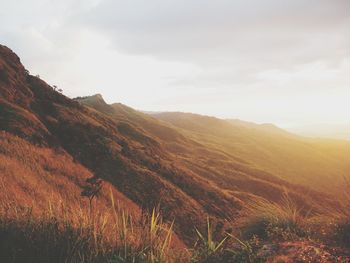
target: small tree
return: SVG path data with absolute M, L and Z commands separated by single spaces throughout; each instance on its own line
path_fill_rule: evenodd
M 81 193 L 81 196 L 86 197 L 89 199 L 89 203 L 90 217 L 92 216 L 92 202 L 95 197 L 98 196 L 102 188 L 102 179 L 101 179 L 97 177 L 91 177 L 86 180 L 86 184 L 87 183 L 84 187 Z

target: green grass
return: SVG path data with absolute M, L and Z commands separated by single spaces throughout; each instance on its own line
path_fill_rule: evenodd
M 192 261 L 209 262 L 213 262 L 219 258 L 217 258 L 223 251 L 225 242 L 229 236 L 226 235 L 224 238 L 219 241 L 214 241 L 213 237 L 212 226 L 211 226 L 209 218 L 207 218 L 207 232 L 203 235 L 196 227 L 195 229 L 198 236 L 198 240 L 195 245 L 194 248 L 194 252 L 192 256 Z
M 211 224 L 209 218 L 207 218 L 207 229 L 206 233 L 202 233 L 196 228 L 198 239 L 192 251 L 192 255 L 191 262 L 212 263 L 248 262 L 263 262 L 261 258 L 256 254 L 257 250 L 260 246 L 260 241 L 255 237 L 249 240 L 244 241 L 229 233 L 225 233 L 224 237 L 216 241 L 213 237 L 212 225 Z

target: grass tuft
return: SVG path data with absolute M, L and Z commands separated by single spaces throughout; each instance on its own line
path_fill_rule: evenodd
M 265 239 L 273 234 L 273 238 L 279 237 L 280 238 L 290 239 L 292 235 L 303 236 L 305 229 L 309 217 L 309 213 L 307 213 L 297 206 L 293 200 L 289 197 L 288 193 L 285 193 L 281 202 L 280 203 L 267 201 L 268 200 L 262 200 L 251 203 L 247 206 L 247 213 L 242 224 L 243 237 L 250 238 L 255 235 Z
M 219 241 L 215 241 L 213 238 L 213 233 L 211 224 L 209 218 L 207 218 L 207 232 L 203 235 L 196 227 L 195 229 L 198 236 L 198 240 L 195 245 L 194 248 L 193 258 L 192 260 L 196 262 L 214 262 L 218 260 L 218 259 L 221 255 L 224 250 L 224 245 L 228 237 L 228 235 Z

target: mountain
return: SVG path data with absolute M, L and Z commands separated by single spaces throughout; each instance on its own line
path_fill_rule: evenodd
M 196 234 L 192 225 L 204 230 L 207 216 L 211 218 L 219 231 L 224 231 L 226 225 L 237 217 L 249 201 L 256 200 L 281 201 L 286 191 L 295 202 L 309 210 L 316 203 L 332 203 L 331 196 L 320 191 L 336 184 L 349 168 L 349 145 L 344 142 L 336 144 L 302 138 L 279 129 L 271 125 L 259 125 L 192 114 L 178 113 L 167 113 L 145 114 L 119 103 L 108 105 L 100 95 L 71 99 L 58 92 L 38 77 L 30 75 L 13 52 L 5 46 L 0 46 L 0 170 L 2 174 L 1 182 L 4 190 L 0 192 L 1 199 L 10 199 L 19 206 L 32 203 L 39 207 L 51 198 L 71 205 L 72 210 L 81 200 L 81 192 L 86 178 L 102 178 L 105 184 L 100 204 L 108 209 L 109 190 L 114 193 L 122 204 L 138 213 L 159 206 L 166 221 L 175 220 L 175 233 L 187 244 L 193 241 Z
M 270 124 L 264 124 L 260 125 L 237 120 L 224 120 L 212 117 L 186 113 L 159 113 L 157 114 L 152 114 L 153 117 L 171 124 L 175 127 L 178 128 L 191 139 L 202 143 L 207 146 L 217 149 L 236 159 L 244 160 L 251 167 L 262 170 L 268 173 L 291 182 L 308 186 L 321 191 L 331 192 L 344 182 L 344 177 L 348 177 L 350 169 L 350 143 L 346 141 L 327 140 L 307 138 L 295 135 Z
M 188 227 L 194 223 L 199 226 L 204 225 L 206 216 L 211 215 L 219 219 L 234 217 L 241 206 L 241 201 L 232 195 L 224 192 L 218 187 L 190 171 L 178 166 L 172 156 L 163 149 L 161 142 L 136 127 L 126 119 L 117 122 L 106 114 L 111 107 L 106 105 L 100 96 L 82 99 L 87 102 L 92 101 L 98 110 L 83 106 L 59 93 L 39 78 L 29 75 L 16 55 L 6 47 L 1 46 L 0 50 L 1 61 L 0 100 L 1 118 L 0 127 L 4 134 L 1 143 L 4 149 L 8 140 L 12 140 L 13 136 L 19 137 L 18 147 L 23 144 L 34 148 L 32 156 L 29 151 L 10 157 L 7 151 L 2 152 L 2 158 L 10 159 L 2 164 L 7 184 L 16 191 L 26 193 L 26 199 L 34 199 L 40 190 L 36 188 L 37 184 L 25 184 L 26 181 L 38 181 L 46 179 L 47 174 L 51 175 L 54 184 L 65 178 L 76 174 L 89 175 L 102 178 L 107 182 L 130 203 L 136 203 L 140 209 L 151 209 L 160 204 L 164 218 L 171 220 L 176 217 L 176 231 L 186 239 L 193 237 L 193 230 Z M 30 173 L 26 171 L 32 169 L 30 162 L 32 158 L 42 159 L 40 151 L 43 151 L 53 158 L 43 161 L 42 166 L 34 168 L 39 172 Z M 71 192 L 63 187 L 58 187 L 63 193 L 57 193 L 64 200 L 75 198 L 81 193 L 76 189 L 80 182 L 76 182 L 75 191 Z M 140 119 L 139 115 L 125 107 L 122 115 L 132 119 Z M 10 171 L 7 162 L 16 162 L 18 167 Z M 69 173 L 68 170 L 76 171 L 76 163 L 83 167 L 81 172 Z M 58 163 L 50 166 L 51 159 Z M 52 167 L 62 167 L 63 163 L 67 170 Z M 61 177 L 56 177 L 57 172 Z

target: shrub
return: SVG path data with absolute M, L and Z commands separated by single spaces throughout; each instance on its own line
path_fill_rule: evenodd
M 308 217 L 308 213 L 304 213 L 285 192 L 281 203 L 273 202 L 262 200 L 250 203 L 247 209 L 246 214 L 241 223 L 243 236 L 250 238 L 255 235 L 265 239 L 270 237 L 274 238 L 291 239 L 305 235 L 306 228 L 305 228 Z

